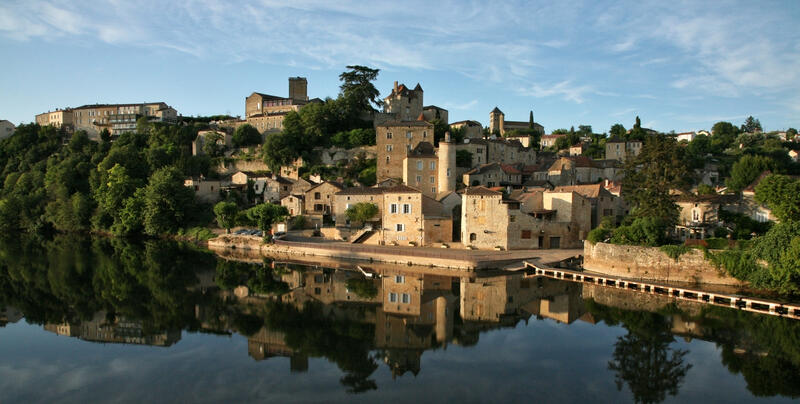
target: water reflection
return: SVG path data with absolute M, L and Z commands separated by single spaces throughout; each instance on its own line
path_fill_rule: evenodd
M 179 342 L 184 331 L 224 335 L 240 334 L 247 337 L 247 355 L 257 362 L 286 356 L 291 373 L 308 373 L 311 358 L 325 358 L 341 369 L 340 383 L 347 392 L 358 393 L 379 389 L 375 372 L 384 365 L 394 378 L 424 374 L 423 357 L 427 352 L 446 349 L 450 345 L 469 347 L 479 344 L 482 333 L 545 319 L 565 324 L 581 323 L 620 326 L 626 331 L 608 348 L 609 368 L 618 389 L 628 391 L 636 402 L 658 402 L 678 393 L 693 365 L 686 349 L 677 348 L 676 337 L 715 342 L 721 349 L 721 361 L 731 372 L 743 374 L 748 389 L 756 396 L 800 397 L 800 322 L 686 302 L 675 303 L 666 297 L 636 294 L 623 290 L 504 272 L 467 274 L 439 270 L 377 265 L 366 272 L 381 275 L 370 279 L 353 267 L 335 268 L 272 261 L 242 262 L 223 260 L 191 246 L 161 241 L 131 243 L 118 240 L 60 237 L 50 240 L 14 240 L 0 246 L 0 327 L 21 320 L 41 325 L 47 331 L 92 342 L 131 344 L 168 347 Z M 535 341 L 531 344 L 559 344 L 555 341 Z

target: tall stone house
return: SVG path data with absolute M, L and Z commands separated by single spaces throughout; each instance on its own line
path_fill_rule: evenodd
M 309 100 L 307 93 L 308 83 L 306 77 L 291 77 L 288 79 L 289 87 L 289 97 L 284 97 L 255 92 L 245 98 L 245 121 L 256 128 L 261 133 L 279 131 L 283 129 L 283 121 L 287 113 L 291 111 L 299 111 L 299 109 L 311 102 L 322 102 L 318 99 Z

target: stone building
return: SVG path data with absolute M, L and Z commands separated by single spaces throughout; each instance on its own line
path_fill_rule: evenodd
M 498 163 L 491 163 L 482 165 L 463 174 L 463 184 L 467 186 L 483 186 L 490 188 L 501 186 L 506 186 L 519 187 L 522 183 L 522 172 L 517 168 L 510 165 Z
M 615 223 L 619 223 L 625 215 L 624 204 L 621 198 L 612 194 L 604 187 L 604 183 L 593 184 L 560 186 L 554 188 L 552 192 L 575 192 L 586 198 L 591 203 L 591 228 L 596 228 L 604 217 L 611 217 Z
M 47 112 L 36 115 L 35 120 L 36 123 L 41 126 L 52 126 L 58 128 L 63 128 L 69 132 L 74 129 L 73 117 L 74 117 L 72 109 L 56 109 L 55 111 Z
M 483 138 L 483 126 L 479 122 L 472 120 L 465 120 L 461 121 L 455 122 L 449 125 L 451 129 L 459 129 L 463 130 L 464 139 L 479 139 Z
M 537 157 L 536 150 L 530 147 L 524 147 L 518 140 L 498 139 L 465 139 L 463 143 L 456 145 L 456 150 L 465 150 L 471 153 L 472 157 L 472 168 L 492 162 L 503 163 L 511 165 L 531 165 L 536 163 Z
M 9 137 L 13 135 L 16 129 L 14 124 L 7 120 L 0 120 L 0 139 L 4 139 Z
M 406 157 L 403 161 L 403 179 L 404 183 L 419 190 L 427 197 L 436 198 L 438 194 L 445 192 L 456 191 L 456 181 L 455 146 L 450 140 L 449 132 L 440 143 L 437 151 L 430 142 L 420 142 L 415 148 L 408 152 Z
M 709 237 L 713 237 L 713 230 L 723 225 L 718 212 L 725 206 L 735 207 L 738 200 L 737 195 L 702 195 L 684 194 L 676 197 L 676 204 L 681 208 L 678 223 L 675 227 L 674 232 L 677 237 L 682 240 L 691 239 L 704 239 Z
M 391 94 L 384 98 L 384 114 L 387 115 L 386 119 L 396 121 L 412 121 L 423 115 L 423 99 L 424 93 L 418 82 L 414 89 L 410 89 L 404 84 L 399 84 L 395 80 Z M 429 113 L 436 113 L 431 109 Z
M 512 121 L 506 120 L 503 112 L 496 107 L 490 112 L 490 122 L 489 129 L 490 133 L 498 133 L 503 136 L 507 131 L 516 130 L 524 130 L 533 129 L 544 135 L 544 130 L 543 126 L 537 123 L 533 122 L 533 128 L 531 128 L 531 122 L 527 121 Z
M 632 156 L 636 156 L 641 152 L 642 144 L 641 140 L 636 140 L 626 141 L 618 137 L 612 137 L 607 140 L 605 148 L 605 158 L 621 161 L 625 161 L 625 159 Z
M 343 187 L 336 183 L 326 181 L 324 182 L 313 186 L 305 192 L 305 199 L 304 214 L 307 216 L 318 216 L 320 217 L 333 214 L 334 196 L 335 194 L 343 189 Z
M 591 227 L 591 204 L 587 199 L 574 192 L 559 192 L 545 191 L 541 193 L 541 206 L 537 206 L 538 198 L 534 198 L 532 203 L 522 209 L 522 203 L 517 200 L 505 199 L 502 193 L 490 190 L 484 187 L 468 187 L 463 194 L 461 226 L 461 237 L 463 244 L 481 249 L 496 249 L 579 248 Z
M 304 199 L 305 199 L 304 195 L 294 195 L 290 194 L 285 196 L 280 199 L 280 205 L 286 207 L 288 211 L 290 216 L 298 216 L 303 214 Z
M 564 185 L 573 185 L 597 182 L 603 180 L 603 171 L 597 167 L 593 160 L 585 156 L 566 156 L 558 159 L 547 169 L 547 180 L 551 183 L 557 186 Z
M 381 181 L 392 178 L 399 179 L 403 177 L 403 162 L 409 151 L 413 150 L 420 142 L 434 142 L 434 129 L 433 125 L 422 120 L 414 121 L 388 121 L 376 126 L 377 166 L 377 180 Z
M 36 122 L 41 125 L 49 125 L 64 128 L 69 131 L 76 130 L 85 130 L 91 139 L 99 140 L 99 133 L 105 128 L 113 135 L 118 135 L 122 133 L 135 131 L 138 118 L 146 117 L 151 122 L 176 123 L 178 116 L 177 111 L 163 102 L 154 102 L 152 103 L 130 104 L 95 104 L 85 105 L 75 108 L 60 109 L 52 112 L 43 113 L 36 116 Z
M 448 124 L 448 110 L 434 105 L 429 106 L 424 106 L 422 112 L 423 117 L 426 121 L 431 122 L 435 120 L 441 120 L 444 124 Z
M 452 218 L 449 212 L 445 212 L 442 204 L 431 198 L 424 196 L 419 190 L 403 185 L 383 189 L 384 203 L 382 210 L 382 240 L 384 244 L 425 246 L 437 243 L 445 243 L 452 241 Z
M 541 149 L 543 149 L 555 146 L 557 141 L 559 138 L 566 137 L 566 134 L 551 134 L 547 135 L 543 135 L 540 143 Z
M 246 122 L 256 128 L 262 133 L 273 131 L 279 131 L 283 129 L 283 121 L 287 113 L 291 111 L 297 111 L 310 102 L 322 102 L 318 99 L 309 100 L 307 93 L 307 79 L 303 77 L 289 77 L 289 97 L 281 97 L 257 92 L 253 92 L 250 96 L 246 97 L 245 104 L 245 114 Z
M 206 203 L 215 203 L 222 199 L 220 193 L 224 186 L 228 185 L 227 181 L 224 182 L 219 180 L 207 180 L 201 177 L 202 178 L 193 178 L 185 179 L 184 186 L 192 188 L 195 192 L 195 198 L 199 201 Z

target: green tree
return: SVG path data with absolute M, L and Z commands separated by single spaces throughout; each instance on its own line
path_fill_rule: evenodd
M 714 124 L 712 128 L 712 137 L 711 141 L 712 145 L 712 149 L 714 153 L 721 153 L 726 149 L 732 146 L 739 133 L 739 129 L 729 122 L 720 121 Z
M 793 140 L 795 136 L 796 136 L 798 132 L 797 129 L 793 128 L 789 128 L 786 132 L 786 139 L 789 140 Z
M 749 116 L 742 125 L 740 129 L 742 132 L 751 133 L 758 133 L 763 131 L 759 120 L 754 118 L 753 116 Z
M 380 97 L 380 93 L 375 87 L 372 82 L 377 78 L 380 70 L 358 65 L 351 65 L 347 66 L 349 70 L 340 74 L 339 78 L 342 83 L 340 86 L 340 96 L 359 112 L 364 111 L 371 111 L 375 109 L 371 106 L 379 107 L 383 105 Z
M 473 155 L 470 151 L 461 149 L 456 151 L 456 166 L 463 168 L 472 168 L 472 163 Z
M 241 147 L 261 144 L 262 140 L 261 135 L 257 129 L 251 125 L 245 124 L 236 128 L 232 136 L 232 144 L 237 147 Z
M 223 152 L 225 147 L 223 141 L 224 137 L 221 133 L 214 131 L 205 135 L 202 142 L 203 144 L 202 149 L 203 153 L 210 157 L 220 157 Z
M 658 218 L 668 226 L 672 226 L 677 223 L 679 210 L 673 200 L 669 190 L 686 188 L 687 169 L 683 157 L 675 139 L 670 136 L 648 136 L 638 156 L 626 160 L 624 168 L 624 177 L 622 181 L 622 190 L 623 196 L 633 207 L 632 214 L 638 218 L 653 217 Z
M 617 123 L 613 125 L 612 125 L 609 131 L 610 138 L 611 137 L 615 137 L 624 138 L 626 134 L 626 130 L 624 126 L 618 123 Z
M 711 186 L 706 184 L 699 184 L 697 187 L 697 194 L 700 195 L 715 195 L 716 193 L 715 189 Z
M 377 215 L 379 211 L 377 205 L 371 203 L 365 202 L 361 202 L 353 205 L 344 212 L 350 222 L 356 222 L 365 223 Z
M 267 238 L 268 234 L 271 234 L 271 230 L 273 223 L 281 220 L 288 215 L 288 211 L 286 207 L 270 203 L 263 203 L 247 210 L 246 213 L 247 217 L 262 231 L 264 238 Z
M 193 206 L 194 191 L 184 185 L 183 176 L 177 168 L 167 167 L 157 171 L 152 175 L 143 195 L 144 201 L 142 220 L 145 232 L 150 235 L 156 235 L 175 232 L 179 228 L 186 224 L 184 220 L 187 216 L 187 211 Z
M 728 188 L 734 191 L 740 191 L 753 182 L 762 172 L 770 170 L 775 170 L 775 162 L 771 159 L 764 156 L 748 155 L 744 155 L 732 166 L 730 177 L 725 181 Z
M 772 174 L 764 178 L 755 188 L 755 198 L 758 202 L 767 204 L 775 217 L 782 222 L 792 221 L 796 221 L 800 222 L 800 180 L 783 175 Z
M 214 207 L 214 212 L 219 226 L 226 229 L 226 233 L 230 234 L 230 228 L 236 225 L 236 218 L 238 214 L 238 207 L 236 203 L 223 201 L 218 203 Z

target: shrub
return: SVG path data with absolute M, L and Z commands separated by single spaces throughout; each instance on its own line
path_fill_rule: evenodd
M 729 241 L 724 238 L 709 238 L 705 240 L 707 244 L 707 248 L 714 250 L 718 250 L 727 249 L 729 246 Z
M 307 220 L 305 216 L 299 215 L 291 219 L 290 224 L 290 228 L 293 229 L 303 229 L 305 228 L 307 224 Z
M 659 249 L 666 254 L 671 258 L 677 262 L 680 256 L 688 252 L 692 248 L 684 245 L 662 245 Z
M 604 242 L 609 239 L 614 230 L 603 227 L 597 227 L 589 232 L 587 236 L 587 240 L 593 244 L 600 242 Z
M 637 218 L 629 225 L 621 226 L 614 230 L 611 242 L 615 244 L 628 244 L 646 246 L 657 246 L 663 244 L 666 238 L 665 236 L 667 227 L 665 222 L 661 218 L 655 217 L 645 217 L 643 218 Z

